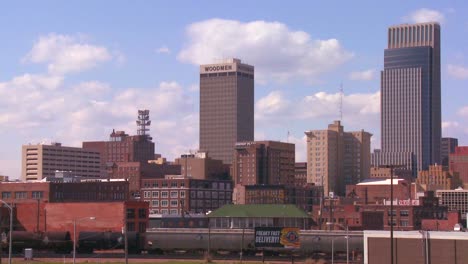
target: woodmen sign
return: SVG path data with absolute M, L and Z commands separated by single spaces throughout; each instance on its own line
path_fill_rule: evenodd
M 300 248 L 300 241 L 299 228 L 283 227 L 255 227 L 255 248 L 267 248 L 274 247 L 279 248 L 277 247 L 284 248 Z

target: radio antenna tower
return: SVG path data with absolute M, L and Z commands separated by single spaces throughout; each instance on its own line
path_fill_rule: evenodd
M 138 118 L 136 122 L 138 128 L 137 131 L 137 135 L 144 136 L 149 140 L 153 140 L 152 139 L 147 132 L 149 131 L 149 126 L 151 125 L 151 121 L 149 118 L 149 110 L 138 110 Z
M 339 96 L 340 94 L 339 109 L 340 120 L 342 123 L 343 119 L 343 95 L 344 97 L 343 89 L 343 85 L 344 84 L 340 83 L 340 89 Z

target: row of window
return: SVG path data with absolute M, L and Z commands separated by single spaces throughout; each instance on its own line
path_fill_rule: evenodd
M 168 198 L 170 193 L 170 198 L 179 198 L 180 195 L 180 198 L 185 198 L 185 191 L 180 191 L 180 194 L 179 191 L 160 191 L 162 192 L 156 191 L 144 191 L 144 198 L 160 198 L 158 197 L 164 198 Z M 161 193 L 161 197 L 160 195 Z
M 14 199 L 27 199 L 28 197 L 28 192 L 22 191 L 17 191 L 19 192 L 14 192 Z M 43 198 L 43 191 L 33 191 L 32 190 L 30 199 L 39 199 Z M 12 192 L 2 192 L 2 199 L 11 199 L 12 197 Z

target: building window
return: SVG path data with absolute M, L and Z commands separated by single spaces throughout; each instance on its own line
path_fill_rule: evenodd
M 409 216 L 409 211 L 407 210 L 401 210 L 400 212 L 400 216 Z
M 168 209 L 161 209 L 161 214 L 168 214 Z
M 178 210 L 176 209 L 171 209 L 170 212 L 171 215 L 177 215 L 178 214 Z
M 139 223 L 139 232 L 142 233 L 146 232 L 146 223 Z
M 127 222 L 127 231 L 130 232 L 136 231 L 135 230 L 135 223 L 131 222 Z
M 393 210 L 394 211 L 388 210 L 387 214 L 388 212 L 388 216 L 396 216 L 396 212 L 397 211 Z
M 140 208 L 138 211 L 139 215 L 139 218 L 146 218 L 146 213 L 147 215 L 146 211 L 148 211 L 144 208 Z
M 161 203 L 161 207 L 168 207 L 168 200 L 162 200 Z
M 2 199 L 10 199 L 11 197 L 11 192 L 2 192 Z
M 43 198 L 43 192 L 41 191 L 33 191 L 32 194 L 32 198 L 35 199 L 39 199 Z
M 407 220 L 401 220 L 400 222 L 400 226 L 404 226 L 405 227 L 409 226 L 409 221 Z
M 151 196 L 151 192 L 149 191 L 144 191 L 144 198 L 150 198 Z
M 171 187 L 176 188 L 177 186 L 177 182 L 171 182 Z
M 180 191 L 180 198 L 185 198 L 185 191 Z
M 153 208 L 154 207 L 158 207 L 159 205 L 159 200 L 153 200 L 152 203 Z
M 27 193 L 25 192 L 15 192 L 15 199 L 26 199 L 27 197 Z
M 155 198 L 159 198 L 159 192 L 157 191 L 153 191 L 152 193 L 152 197 Z
M 176 200 L 171 200 L 170 202 L 170 206 L 173 207 L 177 207 L 178 205 L 178 201 Z
M 170 197 L 173 198 L 178 198 L 178 191 L 171 191 L 170 193 Z
M 135 218 L 135 209 L 127 209 L 127 219 L 131 219 Z
M 168 198 L 168 191 L 161 191 L 161 198 Z

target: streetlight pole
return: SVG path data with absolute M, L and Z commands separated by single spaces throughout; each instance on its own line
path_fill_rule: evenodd
M 73 264 L 76 264 L 76 226 L 79 221 L 84 220 L 94 220 L 97 218 L 93 217 L 84 217 L 82 218 L 74 219 L 73 224 Z
M 346 263 L 349 264 L 349 230 L 348 225 L 344 226 L 340 224 L 331 222 L 328 222 L 325 224 L 330 226 L 335 225 L 343 229 L 345 229 L 346 233 L 346 252 L 347 254 Z M 334 243 L 334 238 L 332 238 L 332 263 L 334 263 Z
M 13 263 L 12 262 L 12 240 L 13 222 L 13 210 L 11 206 L 9 204 L 2 200 L 0 200 L 0 202 L 1 202 L 9 209 L 10 213 L 10 226 L 9 243 L 9 264 Z

